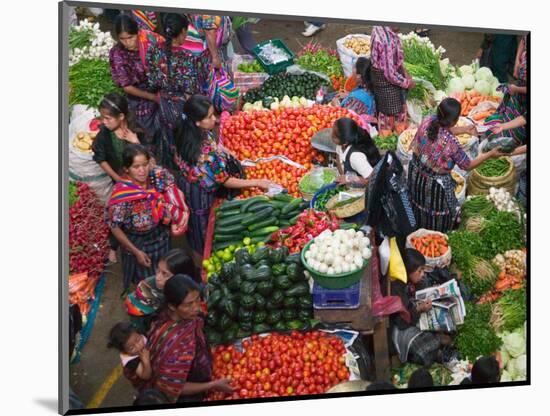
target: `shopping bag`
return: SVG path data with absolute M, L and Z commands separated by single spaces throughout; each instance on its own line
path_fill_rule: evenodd
M 218 112 L 227 111 L 232 112 L 236 107 L 239 96 L 239 90 L 235 85 L 228 73 L 223 69 L 212 69 L 209 76 L 208 83 L 208 95 L 212 101 L 214 107 Z

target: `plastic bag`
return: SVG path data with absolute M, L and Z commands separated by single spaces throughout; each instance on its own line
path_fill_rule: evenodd
M 370 54 L 364 55 L 358 55 L 352 50 L 343 45 L 347 40 L 353 38 L 362 38 L 366 40 L 370 43 L 370 36 L 363 34 L 350 34 L 336 41 L 337 49 L 345 76 L 346 78 L 351 76 L 355 71 L 355 66 L 357 59 L 361 56 L 370 57 Z
M 451 248 L 449 245 L 447 251 L 442 256 L 436 257 L 430 257 L 424 256 L 426 260 L 426 270 L 431 271 L 435 268 L 441 268 L 449 266 L 451 262 L 452 258 Z M 443 233 L 437 231 L 429 230 L 421 228 L 407 236 L 406 243 L 406 248 L 415 248 L 411 242 L 412 238 L 417 238 L 422 237 L 429 234 L 435 234 L 443 237 L 446 239 L 448 239 L 447 235 Z
M 406 102 L 408 115 L 412 122 L 417 125 L 420 125 L 422 121 L 422 108 L 421 103 L 417 100 L 407 100 Z
M 485 143 L 482 149 L 482 152 L 485 153 L 491 150 L 496 147 L 500 147 L 500 150 L 505 153 L 511 153 L 517 147 L 517 143 L 513 137 L 500 137 L 491 140 Z

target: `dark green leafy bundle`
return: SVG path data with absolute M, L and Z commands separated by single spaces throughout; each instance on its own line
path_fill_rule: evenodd
M 478 195 L 466 200 L 461 209 L 461 214 L 462 224 L 465 224 L 466 220 L 473 217 L 478 217 L 485 218 L 492 214 L 497 212 L 496 208 L 493 203 L 484 196 Z
M 403 41 L 404 63 L 405 68 L 411 76 L 423 79 L 432 83 L 435 88 L 439 90 L 443 89 L 445 80 L 440 68 L 439 57 L 429 46 L 421 43 L 413 39 Z
M 374 140 L 375 144 L 379 150 L 383 150 L 394 151 L 397 149 L 397 144 L 398 138 L 395 134 L 390 136 L 385 137 L 377 136 Z
M 333 75 L 337 77 L 343 76 L 343 70 L 338 57 L 331 54 L 325 50 L 319 50 L 316 52 L 307 52 L 300 56 L 297 61 L 299 66 L 307 70 L 323 73 L 330 77 Z
M 106 93 L 117 92 L 122 93 L 123 91 L 112 82 L 110 67 L 108 61 L 99 59 L 83 59 L 69 68 L 69 82 L 70 90 L 69 105 L 82 104 L 96 109 Z
M 94 35 L 93 30 L 90 28 L 86 29 L 78 30 L 74 27 L 71 27 L 69 34 L 69 49 L 72 50 L 77 48 L 82 49 L 87 46 L 90 46 Z
M 505 291 L 502 297 L 498 301 L 498 305 L 501 305 L 504 323 L 502 327 L 503 331 L 513 331 L 519 327 L 521 327 L 526 319 L 526 297 L 525 284 L 520 290 L 509 290 Z
M 502 340 L 497 336 L 494 329 L 490 324 L 491 312 L 491 308 L 490 304 L 486 304 L 478 305 L 470 303 L 466 303 L 466 315 L 464 324 L 459 328 L 455 343 L 463 359 L 473 362 L 480 356 L 489 355 L 499 350 L 502 344 Z
M 69 182 L 68 190 L 69 192 L 69 207 L 72 207 L 78 200 L 79 199 L 77 185 L 75 182 Z
M 483 244 L 483 252 L 486 253 L 483 257 L 486 259 L 491 259 L 499 253 L 503 253 L 509 250 L 521 249 L 525 246 L 524 233 L 524 227 L 520 222 L 516 214 L 509 212 L 496 210 L 487 216 L 487 221 L 479 235 Z

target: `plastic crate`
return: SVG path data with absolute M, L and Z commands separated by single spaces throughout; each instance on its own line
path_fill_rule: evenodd
M 361 280 L 359 282 L 345 289 L 326 289 L 316 283 L 314 283 L 312 292 L 313 304 L 314 309 L 357 309 L 360 305 Z
M 249 63 L 253 62 L 256 58 L 250 55 L 239 55 L 235 54 L 232 60 L 231 64 L 234 82 L 236 87 L 239 88 L 241 95 L 243 95 L 250 89 L 259 87 L 269 78 L 269 74 L 265 73 L 247 73 L 239 71 L 238 68 L 239 64 L 244 63 Z
M 294 63 L 295 55 L 286 45 L 282 40 L 278 39 L 273 39 L 259 44 L 252 50 L 255 56 L 266 71 L 270 75 L 275 74 L 284 70 L 289 66 L 290 66 Z M 276 64 L 270 64 L 262 59 L 259 54 L 264 46 L 270 43 L 277 47 L 281 48 L 286 52 L 289 57 L 288 61 L 283 61 Z

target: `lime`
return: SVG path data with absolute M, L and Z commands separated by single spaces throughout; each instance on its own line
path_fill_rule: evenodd
M 230 262 L 233 258 L 233 257 L 232 253 L 227 252 L 229 253 L 224 253 L 223 258 L 224 262 Z
M 265 243 L 263 242 L 259 242 L 257 245 L 257 247 L 260 247 L 265 246 Z
M 235 245 L 231 245 L 229 248 L 229 250 L 231 253 L 235 252 L 237 247 Z
M 210 261 L 206 259 L 204 260 L 203 260 L 202 264 L 203 268 L 207 268 L 210 263 Z
M 216 252 L 216 256 L 218 259 L 222 259 L 223 257 L 224 251 L 222 250 L 220 250 Z
M 247 246 L 251 244 L 251 239 L 249 237 L 245 237 L 247 238 L 244 238 L 243 242 L 245 246 Z
M 207 273 L 214 273 L 216 270 L 215 266 L 211 264 L 209 264 L 206 266 L 206 270 L 209 272 Z

